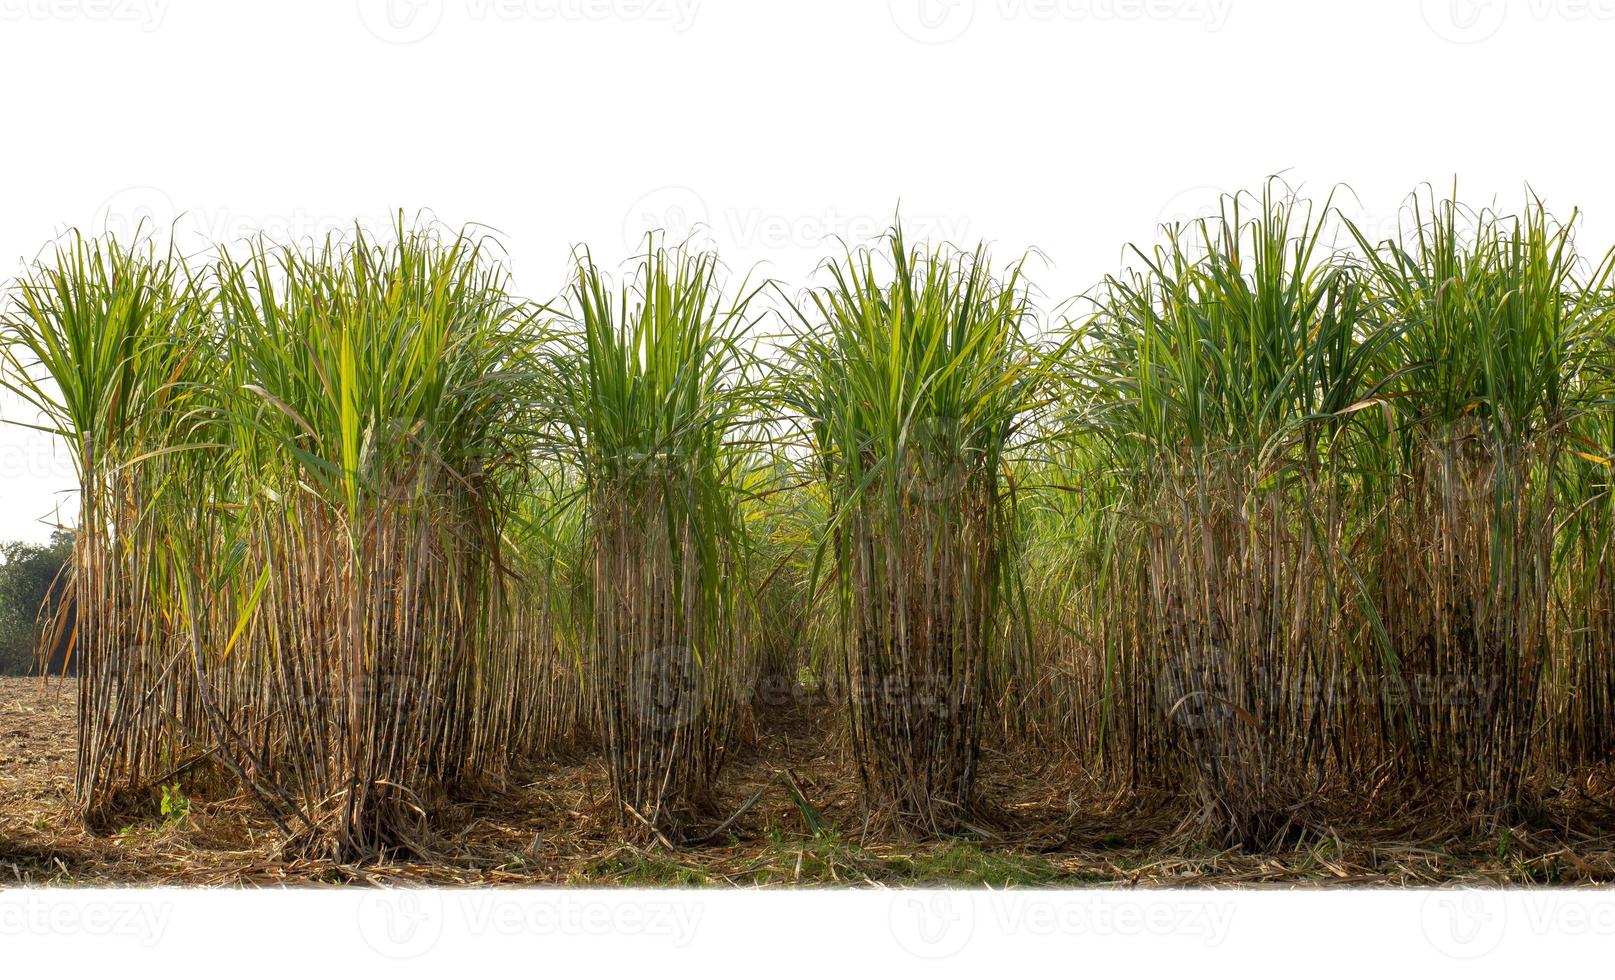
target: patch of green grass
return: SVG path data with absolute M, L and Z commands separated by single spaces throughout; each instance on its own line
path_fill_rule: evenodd
M 752 884 L 814 884 L 837 885 L 862 884 L 868 878 L 877 876 L 880 861 L 857 846 L 845 843 L 835 831 L 824 829 L 812 836 L 792 835 L 776 828 L 767 830 L 768 845 L 745 880 Z
M 988 850 L 973 842 L 955 842 L 940 848 L 889 861 L 886 868 L 898 879 L 915 884 L 1008 887 L 1046 886 L 1061 876 L 1058 870 L 1050 861 L 1035 855 Z
M 874 851 L 844 841 L 832 831 L 813 837 L 791 837 L 773 829 L 768 832 L 768 845 L 740 881 L 752 885 L 809 885 L 854 886 L 875 882 L 893 885 L 979 887 L 1033 887 L 1051 884 L 1063 877 L 1054 863 L 1035 855 L 988 849 L 974 842 L 960 841 L 901 855 Z
M 594 863 L 587 870 L 584 883 L 598 885 L 619 885 L 625 887 L 696 887 L 714 885 L 715 881 L 703 871 L 680 863 L 670 856 L 659 852 L 618 854 Z

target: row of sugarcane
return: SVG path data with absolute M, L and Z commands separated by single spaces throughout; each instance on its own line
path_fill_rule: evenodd
M 978 825 L 983 743 L 1119 788 L 1170 787 L 1191 801 L 1195 831 L 1235 846 L 1274 847 L 1321 828 L 1333 803 L 1396 791 L 1435 793 L 1497 821 L 1520 818 L 1553 782 L 1608 762 L 1615 726 L 1614 402 L 1611 255 L 1589 258 L 1536 199 L 1512 217 L 1423 192 L 1410 198 L 1399 235 L 1373 242 L 1331 207 L 1272 184 L 1133 252 L 1128 270 L 1045 319 L 1021 262 L 995 269 L 987 250 L 908 244 L 899 228 L 824 265 L 819 283 L 796 296 L 774 283 L 731 285 L 715 253 L 653 236 L 619 282 L 580 249 L 564 295 L 544 304 L 516 297 L 496 242 L 423 223 L 301 246 L 255 241 L 190 261 L 152 244 L 66 237 L 8 291 L 3 380 L 69 448 L 81 483 L 71 597 L 43 627 L 70 631 L 80 676 L 77 801 L 89 821 L 103 820 L 201 761 L 224 768 L 281 828 L 290 852 L 352 861 L 430 848 L 440 804 L 570 752 L 602 757 L 625 833 L 677 845 L 718 827 L 723 766 L 760 726 L 811 694 L 859 775 L 869 812 L 905 833 L 947 834 Z

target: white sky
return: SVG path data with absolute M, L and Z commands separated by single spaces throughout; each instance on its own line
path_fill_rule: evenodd
M 993 243 L 1006 256 L 1036 245 L 1052 263 L 1036 277 L 1051 304 L 1083 290 L 1119 264 L 1123 242 L 1152 239 L 1156 223 L 1205 210 L 1219 190 L 1251 189 L 1276 170 L 1316 194 L 1343 180 L 1355 189 L 1369 224 L 1387 226 L 1405 194 L 1426 179 L 1444 188 L 1456 173 L 1466 200 L 1515 205 L 1528 179 L 1558 212 L 1584 208 L 1583 244 L 1603 248 L 1615 235 L 1615 183 L 1609 179 L 1609 52 L 1615 49 L 1615 0 L 1313 0 L 477 0 L 286 0 L 258 3 L 193 0 L 0 0 L 0 91 L 7 92 L 0 164 L 0 273 L 10 275 L 63 228 L 175 221 L 188 247 L 263 230 L 293 238 L 425 207 L 447 222 L 479 221 L 502 231 L 522 290 L 548 296 L 562 283 L 571 246 L 588 242 L 601 259 L 621 258 L 644 225 L 704 223 L 729 264 L 802 285 L 837 233 L 859 240 L 879 231 L 900 200 L 909 230 Z M 72 471 L 46 440 L 8 426 L 0 432 L 0 538 L 43 538 Z

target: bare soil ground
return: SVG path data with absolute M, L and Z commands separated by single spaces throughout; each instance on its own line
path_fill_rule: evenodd
M 738 815 L 706 843 L 674 849 L 624 845 L 612 818 L 606 772 L 590 758 L 549 765 L 478 801 L 453 805 L 433 816 L 439 831 L 432 859 L 355 867 L 281 858 L 277 831 L 246 796 L 184 785 L 189 810 L 164 818 L 157 803 L 114 830 L 87 831 L 71 811 L 75 743 L 73 682 L 0 677 L 0 884 L 303 886 L 360 883 L 467 885 L 829 885 L 1288 886 L 1309 885 L 1594 884 L 1615 882 L 1615 813 L 1608 778 L 1594 775 L 1552 796 L 1544 818 L 1531 827 L 1485 828 L 1428 807 L 1363 807 L 1331 824 L 1329 831 L 1283 853 L 1253 854 L 1200 847 L 1176 831 L 1184 819 L 1183 803 L 1088 791 L 1070 771 L 1027 772 L 1011 758 L 989 751 L 983 766 L 984 797 L 996 801 L 995 818 L 972 839 L 925 843 L 898 841 L 869 826 L 859 805 L 855 775 L 823 738 L 824 719 L 800 715 L 777 718 L 726 771 L 720 811 Z

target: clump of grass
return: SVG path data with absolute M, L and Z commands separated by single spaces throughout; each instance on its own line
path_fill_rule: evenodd
M 743 585 L 748 545 L 740 514 L 745 430 L 755 422 L 746 334 L 751 293 L 725 296 L 716 255 L 652 240 L 627 283 L 618 288 L 583 250 L 551 339 L 541 353 L 547 393 L 543 422 L 582 511 L 588 634 L 581 645 L 582 665 L 618 801 L 638 831 L 676 839 L 699 819 L 755 680 L 754 613 Z
M 242 260 L 223 255 L 218 264 L 222 329 L 232 352 L 224 389 L 242 516 L 229 540 L 241 556 L 233 640 L 215 633 L 199 670 L 237 674 L 247 713 L 218 719 L 221 746 L 252 782 L 273 785 L 269 803 L 295 817 L 309 846 L 348 858 L 423 847 L 422 813 L 448 779 L 495 763 L 504 747 L 487 743 L 487 717 L 505 702 L 490 685 L 500 648 L 486 642 L 502 527 L 509 518 L 501 472 L 523 465 L 509 442 L 521 381 L 510 369 L 524 345 L 500 267 L 483 240 L 400 223 L 392 240 L 332 238 L 310 251 L 255 242 Z
M 1055 883 L 1059 877 L 1059 870 L 1046 859 L 1035 855 L 991 851 L 976 842 L 950 842 L 940 849 L 917 852 L 910 856 L 889 861 L 884 869 L 890 877 L 919 886 L 933 886 L 940 883 L 952 886 L 979 887 L 1033 887 Z
M 1347 649 L 1344 614 L 1357 597 L 1341 559 L 1349 525 L 1352 456 L 1363 440 L 1353 421 L 1373 389 L 1372 367 L 1384 333 L 1360 328 L 1365 299 L 1358 270 L 1321 250 L 1327 214 L 1271 185 L 1260 198 L 1228 197 L 1219 215 L 1178 229 L 1128 277 L 1108 280 L 1086 329 L 1088 418 L 1075 434 L 1122 476 L 1111 488 L 1115 502 L 1101 531 L 1104 584 L 1093 592 L 1104 670 L 1094 688 L 1104 709 L 1100 747 L 1165 775 L 1185 762 L 1196 780 L 1207 831 L 1228 843 L 1275 846 L 1305 827 L 1305 806 L 1329 761 L 1354 759 L 1333 720 L 1354 706 L 1336 701 L 1357 659 L 1376 649 Z
M 1581 587 L 1558 571 L 1576 537 L 1601 552 L 1596 526 L 1608 493 L 1585 482 L 1590 475 L 1605 483 L 1608 460 L 1597 419 L 1609 396 L 1595 369 L 1606 353 L 1611 322 L 1606 300 L 1612 257 L 1588 261 L 1577 255 L 1571 221 L 1557 224 L 1539 200 L 1531 199 L 1518 217 L 1466 210 L 1455 198 L 1438 200 L 1429 192 L 1411 198 L 1402 234 L 1381 244 L 1357 236 L 1373 272 L 1377 316 L 1394 334 L 1382 371 L 1399 379 L 1390 468 L 1402 479 L 1387 487 L 1377 571 L 1378 600 L 1408 685 L 1433 678 L 1463 678 L 1463 689 L 1409 700 L 1412 764 L 1419 778 L 1456 778 L 1459 793 L 1479 793 L 1502 816 L 1521 803 L 1527 775 L 1547 733 L 1577 757 L 1587 758 L 1580 732 L 1608 730 L 1609 716 L 1600 707 L 1574 721 L 1576 734 L 1561 735 L 1571 705 L 1607 705 L 1596 684 L 1576 690 L 1564 679 L 1585 669 L 1554 651 L 1581 649 L 1590 664 L 1602 656 L 1592 647 L 1555 635 L 1555 591 Z M 1584 638 L 1606 600 L 1584 593 L 1566 630 Z
M 701 887 L 714 885 L 715 881 L 700 869 L 682 864 L 674 857 L 637 851 L 607 858 L 592 865 L 579 883 L 597 888 L 600 884 L 636 888 L 679 887 Z
M 986 253 L 909 247 L 896 227 L 879 246 L 852 251 L 826 269 L 832 284 L 812 291 L 798 317 L 786 403 L 804 420 L 829 512 L 818 560 L 830 568 L 843 626 L 841 671 L 847 680 L 852 742 L 871 801 L 906 826 L 928 833 L 949 832 L 970 815 L 988 681 L 999 655 L 1014 552 L 1005 472 L 1007 452 L 1041 398 L 1042 358 L 1023 334 L 1032 315 L 1020 264 L 996 279 Z
M 1086 762 L 1133 785 L 1171 781 L 1187 770 L 1203 803 L 1200 827 L 1221 843 L 1268 849 L 1307 829 L 1310 803 L 1367 780 L 1448 785 L 1451 796 L 1501 819 L 1520 811 L 1533 771 L 1608 755 L 1609 698 L 1597 666 L 1605 652 L 1601 564 L 1607 559 L 1609 258 L 1579 258 L 1570 231 L 1533 200 L 1518 219 L 1465 211 L 1455 200 L 1414 199 L 1402 235 L 1380 244 L 1272 184 L 1260 198 L 1229 197 L 1218 216 L 1175 230 L 1165 247 L 1137 254 L 1139 269 L 1105 283 L 1070 364 L 1076 411 L 1062 448 L 1028 476 L 1043 487 L 1022 517 L 1035 548 L 1030 576 L 1059 655 L 1039 659 L 1057 707 L 1040 725 L 1068 724 Z M 1337 226 L 1356 251 L 1330 251 L 1326 230 Z
M 147 782 L 173 766 L 196 736 L 195 699 L 188 672 L 175 668 L 183 650 L 166 614 L 176 581 L 170 546 L 190 487 L 182 453 L 207 438 L 201 435 L 197 389 L 210 367 L 209 290 L 192 276 L 177 253 L 159 251 L 148 238 L 131 243 L 87 239 L 74 232 L 18 279 L 4 321 L 2 383 L 40 413 L 44 430 L 62 439 L 78 476 L 80 509 L 67 602 L 50 623 L 40 648 L 51 651 L 70 640 L 80 675 L 76 799 L 81 812 L 93 822 L 143 791 Z

